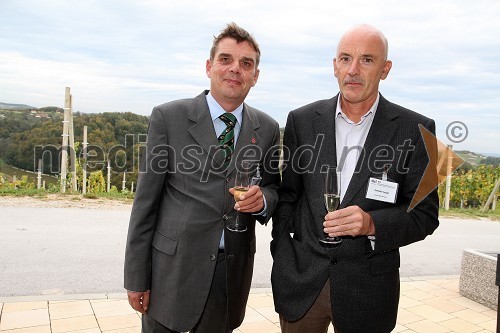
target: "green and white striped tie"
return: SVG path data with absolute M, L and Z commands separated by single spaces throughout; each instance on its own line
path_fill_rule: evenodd
M 235 116 L 231 113 L 227 112 L 218 117 L 226 124 L 226 129 L 219 135 L 218 140 L 221 146 L 224 156 L 224 167 L 226 167 L 230 164 L 231 156 L 234 150 L 234 144 L 235 140 L 234 135 L 234 130 L 237 120 Z

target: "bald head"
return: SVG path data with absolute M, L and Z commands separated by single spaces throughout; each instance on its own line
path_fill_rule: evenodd
M 368 25 L 359 25 L 346 32 L 341 38 L 337 47 L 336 57 L 333 62 L 334 68 L 334 74 L 338 81 L 341 92 L 341 105 L 343 110 L 351 120 L 358 121 L 371 107 L 379 95 L 378 90 L 379 84 L 381 80 L 385 80 L 392 66 L 392 62 L 387 60 L 388 50 L 387 38 L 377 29 Z
M 345 43 L 351 42 L 353 41 L 358 44 L 366 44 L 369 40 L 371 45 L 375 47 L 379 47 L 382 52 L 384 60 L 387 60 L 388 54 L 388 42 L 386 37 L 381 31 L 374 27 L 370 25 L 365 24 L 361 24 L 354 27 L 349 30 L 343 35 L 338 44 L 337 49 L 337 55 L 344 42 Z

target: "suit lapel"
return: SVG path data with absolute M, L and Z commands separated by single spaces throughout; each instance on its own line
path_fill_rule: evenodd
M 316 146 L 315 152 L 319 155 L 313 172 L 307 178 L 310 183 L 308 187 L 310 190 L 307 194 L 313 212 L 314 211 L 326 212 L 323 195 L 324 191 L 324 174 L 326 166 L 337 166 L 335 135 L 335 115 L 337 96 L 327 100 L 323 104 L 319 105 L 314 114 L 311 115 L 312 130 L 314 134 L 311 144 Z M 323 228 L 319 223 L 317 228 Z
M 217 140 L 217 135 L 215 132 L 213 123 L 206 99 L 206 94 L 209 91 L 206 91 L 194 98 L 193 106 L 189 111 L 188 117 L 194 124 L 190 127 L 188 131 L 193 138 L 202 149 L 208 153 L 208 155 L 220 165 L 223 165 L 223 157 L 221 153 L 217 153 L 219 151 L 219 143 Z
M 384 97 L 380 96 L 379 104 L 364 145 L 364 156 L 361 154 L 357 163 L 356 170 L 360 170 L 359 173 L 355 173 L 352 178 L 341 204 L 341 208 L 348 206 L 350 202 L 361 189 L 363 189 L 371 174 L 374 165 L 375 156 L 371 156 L 371 153 L 379 146 L 388 144 L 393 136 L 397 128 L 396 118 L 398 118 L 398 114 L 390 107 L 390 103 Z
M 319 151 L 318 163 L 317 167 L 321 167 L 326 165 L 337 166 L 336 147 L 335 120 L 335 114 L 338 95 L 326 101 L 326 104 L 318 109 L 312 121 L 313 127 L 313 133 L 316 133 L 315 141 L 322 140 L 322 144 Z M 323 138 L 319 137 L 320 134 Z
M 237 163 L 241 163 L 244 158 L 243 154 L 238 153 L 248 145 L 255 145 L 260 146 L 261 138 L 258 132 L 260 125 L 256 112 L 252 108 L 245 104 L 244 104 L 242 116 L 242 122 L 239 134 L 237 140 L 235 150 L 233 153 L 233 157 L 227 170 L 227 174 L 231 174 L 235 169 Z M 260 147 L 261 152 L 265 154 L 265 151 L 263 151 L 263 147 Z

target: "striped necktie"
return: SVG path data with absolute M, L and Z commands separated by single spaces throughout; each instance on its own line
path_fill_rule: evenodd
M 231 113 L 227 112 L 218 117 L 226 124 L 226 129 L 219 135 L 218 140 L 220 145 L 223 152 L 224 160 L 224 167 L 226 167 L 230 164 L 231 156 L 234 150 L 234 144 L 235 140 L 234 135 L 234 130 L 237 120 L 235 116 Z

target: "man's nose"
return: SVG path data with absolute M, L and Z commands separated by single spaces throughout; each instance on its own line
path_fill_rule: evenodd
M 231 65 L 229 69 L 231 72 L 235 73 L 239 73 L 241 69 L 240 64 L 239 62 L 235 61 L 231 64 Z
M 359 74 L 359 63 L 357 61 L 353 61 L 349 67 L 348 74 L 350 75 L 354 75 Z

